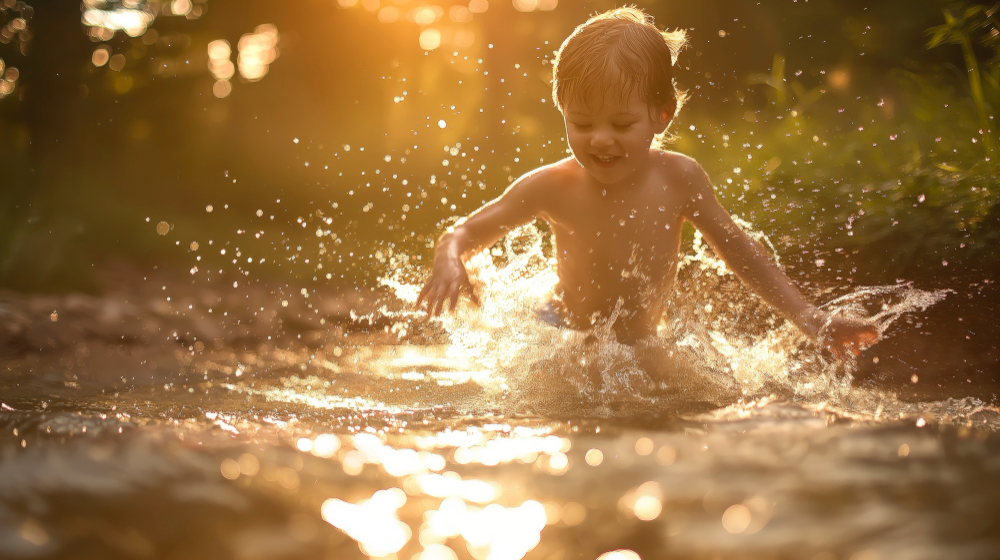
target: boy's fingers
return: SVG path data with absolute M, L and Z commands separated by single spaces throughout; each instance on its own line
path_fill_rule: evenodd
M 432 291 L 437 287 L 437 283 L 433 277 L 424 285 L 419 295 L 415 306 L 419 307 L 425 303 L 430 303 L 431 296 Z M 428 304 L 428 308 L 430 307 Z
M 480 301 L 471 283 L 466 279 L 465 284 L 464 282 L 463 287 L 467 293 L 471 301 L 476 305 L 480 305 Z
M 429 315 L 433 317 L 435 313 L 435 309 L 438 297 L 437 294 L 437 288 L 435 285 L 434 289 L 430 290 L 427 294 L 425 298 L 426 308 Z
M 444 287 L 441 292 L 440 296 L 441 302 L 440 311 L 442 314 L 454 308 L 453 304 L 449 306 L 449 303 L 451 299 L 454 288 L 450 285 Z
M 444 314 L 447 310 L 447 305 L 450 298 L 450 289 L 448 286 L 444 286 L 439 294 L 439 299 L 440 303 L 439 308 L 439 314 Z
M 425 303 L 429 315 L 433 317 L 440 315 L 447 310 L 451 311 L 456 308 L 462 291 L 467 291 L 472 302 L 479 306 L 480 301 L 467 279 L 464 283 L 455 282 L 444 286 L 437 282 L 431 281 L 422 289 L 417 299 L 416 306 L 418 307 Z
M 431 289 L 428 289 L 426 293 L 422 294 L 420 298 L 421 302 L 424 306 L 429 314 L 432 314 L 437 297 L 436 294 L 436 287 L 432 287 Z

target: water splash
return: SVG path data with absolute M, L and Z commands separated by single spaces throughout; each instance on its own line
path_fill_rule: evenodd
M 407 308 L 392 312 L 396 318 L 408 321 L 411 332 L 420 333 L 442 326 L 448 358 L 481 373 L 475 379 L 487 390 L 466 406 L 481 408 L 497 407 L 521 413 L 543 411 L 548 415 L 588 409 L 598 416 L 632 415 L 643 411 L 682 411 L 699 402 L 713 408 L 775 396 L 807 404 L 825 403 L 847 410 L 872 412 L 894 406 L 894 395 L 851 385 L 857 365 L 854 359 L 838 360 L 774 312 L 745 286 L 696 234 L 692 251 L 681 258 L 675 290 L 656 334 L 632 346 L 617 343 L 611 331 L 614 315 L 588 333 L 554 327 L 538 320 L 535 310 L 550 297 L 557 282 L 554 260 L 546 256 L 546 235 L 532 224 L 514 230 L 496 246 L 473 256 L 466 265 L 482 305 L 460 305 L 455 312 L 427 321 L 423 312 L 413 311 L 422 272 L 413 266 L 398 268 L 381 280 Z M 927 309 L 947 296 L 947 290 L 926 291 L 904 284 L 857 288 L 822 305 L 826 312 L 871 320 L 883 335 L 902 315 Z M 747 231 L 765 246 L 771 246 L 766 238 L 744 226 Z

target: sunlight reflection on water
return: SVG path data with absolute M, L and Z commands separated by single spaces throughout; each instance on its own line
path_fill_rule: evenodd
M 0 496 L 6 503 L 29 504 L 32 496 L 83 495 L 92 501 L 109 487 L 130 497 L 127 503 L 145 503 L 149 489 L 170 489 L 157 514 L 180 515 L 187 503 L 226 509 L 219 519 L 241 518 L 247 531 L 214 536 L 236 550 L 256 550 L 264 542 L 303 557 L 358 555 L 401 560 L 549 558 L 563 550 L 580 557 L 655 558 L 665 550 L 677 558 L 857 555 L 987 558 L 996 547 L 991 506 L 1000 497 L 999 474 L 993 461 L 1000 411 L 972 398 L 906 403 L 888 392 L 851 383 L 852 365 L 834 362 L 758 307 L 706 253 L 689 262 L 680 279 L 689 297 L 655 339 L 630 348 L 596 331 L 596 341 L 534 320 L 534 307 L 554 280 L 538 231 L 529 229 L 499 252 L 479 255 L 474 272 L 483 284 L 480 309 L 464 308 L 438 323 L 392 299 L 345 314 L 354 324 L 337 327 L 310 345 L 286 342 L 239 350 L 191 344 L 176 363 L 189 382 L 171 377 L 144 387 L 87 393 L 75 382 L 61 388 L 74 407 L 106 411 L 93 414 L 62 411 L 60 402 L 0 407 L 0 433 L 12 433 L 0 445 Z M 830 303 L 844 312 L 873 315 L 886 326 L 906 313 L 935 304 L 944 294 L 898 286 L 858 290 Z M 61 531 L 75 521 L 15 504 L 17 542 L 54 552 L 69 542 Z M 960 554 L 930 529 L 960 522 L 968 537 Z M 413 283 L 400 276 L 385 283 L 412 297 Z M 960 496 L 964 510 L 946 507 L 940 496 Z M 687 364 L 681 371 L 660 367 L 671 358 Z M 278 523 L 267 532 L 258 528 L 268 520 Z

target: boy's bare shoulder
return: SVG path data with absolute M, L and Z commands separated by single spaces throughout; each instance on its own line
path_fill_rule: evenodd
M 583 170 L 571 156 L 558 162 L 539 167 L 525 174 L 515 184 L 521 191 L 531 191 L 538 194 L 556 193 L 579 183 Z
M 567 157 L 560 161 L 537 168 L 532 174 L 537 174 L 542 182 L 546 183 L 552 186 L 557 186 L 571 184 L 576 181 L 583 175 L 584 171 L 578 162 L 572 157 Z
M 517 208 L 519 213 L 523 215 L 531 214 L 550 220 L 562 201 L 572 194 L 568 191 L 575 184 L 579 184 L 579 175 L 582 170 L 571 157 L 555 163 L 539 167 L 523 175 L 511 184 L 502 196 L 491 204 L 498 208 Z
M 678 184 L 687 184 L 693 186 L 699 186 L 708 181 L 706 173 L 700 164 L 692 157 L 678 152 L 655 150 L 652 154 L 661 171 L 669 179 Z
M 668 151 L 656 151 L 654 158 L 660 174 L 658 179 L 674 193 L 671 198 L 678 206 L 678 210 L 681 215 L 687 217 L 697 216 L 704 206 L 715 200 L 714 189 L 707 174 L 699 163 L 693 158 L 684 154 Z

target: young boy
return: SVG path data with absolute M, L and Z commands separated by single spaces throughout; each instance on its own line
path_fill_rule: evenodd
M 564 118 L 571 157 L 537 169 L 516 180 L 501 197 L 485 205 L 440 238 L 436 248 L 432 274 L 419 296 L 418 306 L 425 302 L 431 315 L 442 313 L 446 300 L 453 309 L 462 290 L 477 302 L 462 259 L 485 248 L 516 227 L 537 217 L 546 220 L 554 231 L 558 278 L 555 296 L 546 309 L 562 326 L 584 330 L 611 318 L 619 342 L 630 343 L 655 333 L 675 278 L 683 222 L 691 222 L 732 270 L 765 300 L 807 335 L 819 339 L 838 355 L 859 351 L 879 338 L 875 326 L 824 313 L 806 301 L 761 246 L 743 232 L 716 199 L 709 178 L 696 161 L 684 155 L 658 149 L 653 142 L 662 139 L 684 98 L 674 89 L 672 63 L 685 39 L 683 31 L 660 32 L 648 15 L 636 8 L 620 8 L 595 16 L 576 29 L 561 46 L 553 63 L 553 97 Z

